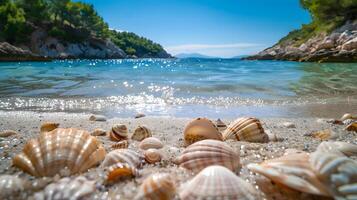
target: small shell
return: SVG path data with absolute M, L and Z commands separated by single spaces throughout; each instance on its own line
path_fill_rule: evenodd
M 164 144 L 158 139 L 154 137 L 151 137 L 147 138 L 140 142 L 139 147 L 139 148 L 143 150 L 152 149 L 152 148 L 154 149 L 158 149 L 163 148 Z
M 207 139 L 211 139 L 218 140 L 222 141 L 222 136 L 213 122 L 208 119 L 204 118 L 198 118 L 193 120 L 187 124 L 184 130 L 184 135 L 185 145 L 189 145 L 201 140 Z
M 112 141 L 117 141 L 126 140 L 128 135 L 128 130 L 126 126 L 122 124 L 116 124 L 118 125 L 114 125 L 109 133 L 109 136 Z
M 221 119 L 217 119 L 216 122 L 216 126 L 220 132 L 223 132 L 227 127 L 227 126 Z
M 112 183 L 118 181 L 118 180 L 127 178 L 137 176 L 138 173 L 136 168 L 126 163 L 117 163 L 113 165 L 112 165 L 107 168 L 107 172 L 105 180 L 105 183 Z
M 142 159 L 140 155 L 134 151 L 130 149 L 115 149 L 117 150 L 110 151 L 106 156 L 102 164 L 103 167 L 108 167 L 117 163 L 126 163 L 136 168 L 140 166 L 142 162 Z
M 323 140 L 327 140 L 337 138 L 338 136 L 337 134 L 328 129 L 323 130 L 314 132 L 313 132 L 309 134 L 306 135 L 309 136 L 310 136 L 317 139 Z
M 17 135 L 18 133 L 16 131 L 10 130 L 5 130 L 0 132 L 0 137 L 8 137 L 13 135 Z
M 231 139 L 235 139 L 239 141 L 256 142 L 261 142 L 261 143 L 270 141 L 269 140 L 269 136 L 265 133 L 261 123 L 258 119 L 249 117 L 251 118 L 239 118 L 230 124 L 224 132 L 223 135 L 223 139 L 226 140 Z
M 44 122 L 41 126 L 40 130 L 41 134 L 43 132 L 49 132 L 58 128 L 60 124 L 59 123 L 51 122 Z
M 345 128 L 345 130 L 350 131 L 352 131 L 357 132 L 357 122 L 354 122 L 352 123 Z
M 348 119 L 353 119 L 351 120 L 356 119 L 357 119 L 357 116 L 354 116 L 350 113 L 346 113 L 341 117 L 340 121 L 344 121 Z
M 316 151 L 318 151 L 328 153 L 332 153 L 343 156 L 343 155 L 350 156 L 357 156 L 357 145 L 344 142 L 336 141 L 332 142 L 328 141 L 324 141 L 318 146 Z
M 94 193 L 96 188 L 95 185 L 95 181 L 90 181 L 85 178 L 86 177 L 80 176 L 73 179 L 67 178 L 62 178 L 62 179 L 55 183 L 50 184 L 41 192 L 35 194 L 35 199 L 40 200 L 50 200 L 65 199 L 72 200 L 89 199 L 90 195 Z
M 107 118 L 105 116 L 101 115 L 91 115 L 89 118 L 90 121 L 103 121 L 101 122 L 106 121 L 107 121 Z
M 96 129 L 90 134 L 93 136 L 105 136 L 106 135 L 106 131 L 102 129 Z
M 116 149 L 124 149 L 128 148 L 129 144 L 127 140 L 123 140 L 123 141 L 118 142 L 112 145 L 111 144 L 111 148 Z
M 286 128 L 296 128 L 296 125 L 294 123 L 290 122 L 286 122 L 282 123 L 282 126 Z
M 131 139 L 139 141 L 142 141 L 144 139 L 152 136 L 151 130 L 145 126 L 138 126 L 135 130 L 131 138 Z
M 224 166 L 233 171 L 237 170 L 240 166 L 240 160 L 239 153 L 234 151 L 229 145 L 221 141 L 215 140 L 202 140 L 191 145 L 186 148 L 180 156 L 176 158 L 175 163 L 187 169 L 194 170 L 192 171 L 197 172 L 208 166 L 213 165 L 220 165 Z
M 171 200 L 175 196 L 176 188 L 176 187 L 173 181 L 173 177 L 169 174 L 165 173 L 158 173 L 152 175 L 145 179 L 143 183 L 140 188 L 138 195 L 134 198 L 137 200 L 147 199 L 152 200 Z
M 6 198 L 13 197 L 15 200 L 17 196 L 21 194 L 21 192 L 25 189 L 23 180 L 16 176 L 12 175 L 0 175 L 0 199 L 8 199 Z
M 148 163 L 153 164 L 153 163 L 160 162 L 162 158 L 162 156 L 159 150 L 155 149 L 149 149 L 144 152 L 145 159 Z
M 179 192 L 180 199 L 184 200 L 207 199 L 238 199 L 253 200 L 258 199 L 257 194 L 253 186 L 242 179 L 226 168 L 221 166 L 211 166 L 204 169 L 191 180 L 184 184 L 180 189 L 180 194 Z
M 274 142 L 278 142 L 283 140 L 283 138 L 278 137 L 277 134 L 273 133 L 267 133 L 268 137 L 269 137 L 269 141 Z

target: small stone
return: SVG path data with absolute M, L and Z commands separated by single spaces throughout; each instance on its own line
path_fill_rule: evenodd
M 138 113 L 133 117 L 137 119 L 137 118 L 141 118 L 147 116 L 145 114 L 141 113 Z

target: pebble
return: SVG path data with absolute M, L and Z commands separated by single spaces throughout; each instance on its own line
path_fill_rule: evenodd
M 89 118 L 90 121 L 107 121 L 107 118 L 105 116 L 101 115 L 91 115 Z
M 135 115 L 134 118 L 137 118 L 135 119 L 145 117 L 146 115 L 142 113 L 139 113 Z

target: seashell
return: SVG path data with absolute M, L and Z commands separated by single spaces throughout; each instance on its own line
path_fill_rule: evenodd
M 152 136 L 151 130 L 145 126 L 138 126 L 135 130 L 131 138 L 131 139 L 139 141 L 142 141 L 144 139 Z
M 102 129 L 96 129 L 90 134 L 93 136 L 105 136 L 106 135 L 106 131 Z
M 332 153 L 343 156 L 343 155 L 350 156 L 357 156 L 357 145 L 348 143 L 347 142 L 333 141 L 335 142 L 325 141 L 321 143 L 320 143 L 316 150 L 316 151 L 328 153 Z
M 112 141 L 117 141 L 126 140 L 128 135 L 128 130 L 126 126 L 122 124 L 116 124 L 118 125 L 114 125 L 109 133 L 109 136 Z
M 351 120 L 357 119 L 357 116 L 354 116 L 350 113 L 345 113 L 340 119 L 340 121 L 344 121 L 348 119 L 353 119 Z
M 157 173 L 152 175 L 145 179 L 140 188 L 138 195 L 136 195 L 135 199 L 138 200 L 144 199 L 155 200 L 170 200 L 174 198 L 176 190 L 176 187 L 173 181 L 172 182 L 173 178 L 170 174 L 164 173 Z
M 187 124 L 184 130 L 184 135 L 185 145 L 189 145 L 201 140 L 210 139 L 218 140 L 222 141 L 222 137 L 221 134 L 213 122 L 206 118 L 198 118 L 193 120 Z
M 268 137 L 269 137 L 269 141 L 276 142 L 282 141 L 284 139 L 279 137 L 278 138 L 277 134 L 273 133 L 267 133 Z
M 46 122 L 42 123 L 42 124 L 40 128 L 40 132 L 42 133 L 43 132 L 49 132 L 54 130 L 58 128 L 60 124 L 59 123 L 51 122 Z
M 328 129 L 323 130 L 314 132 L 311 133 L 306 135 L 306 136 L 310 136 L 317 139 L 324 140 L 334 139 L 338 137 L 338 135 L 330 130 Z
M 357 132 L 357 122 L 353 122 L 355 123 L 352 123 L 345 128 L 345 130 L 350 131 L 352 131 Z
M 118 142 L 110 146 L 114 149 L 124 149 L 128 148 L 129 144 L 127 140 L 123 140 L 123 141 Z
M 80 176 L 73 179 L 71 179 L 67 177 L 65 178 L 60 179 L 58 182 L 50 184 L 44 189 L 44 191 L 36 193 L 35 195 L 35 199 L 40 200 L 50 200 L 65 199 L 72 200 L 89 199 L 90 195 L 94 193 L 96 189 L 95 185 L 95 181 L 90 181 L 85 178 L 86 177 Z
M 91 115 L 89 118 L 90 121 L 103 121 L 101 122 L 106 121 L 107 121 L 107 118 L 105 116 L 101 115 Z
M 233 171 L 237 170 L 240 166 L 240 162 L 239 153 L 234 151 L 229 145 L 221 141 L 215 140 L 202 140 L 191 145 L 186 148 L 180 156 L 176 158 L 175 163 L 187 169 L 194 170 L 192 171 L 197 172 L 208 166 L 213 165 L 220 165 L 224 166 Z
M 105 183 L 112 183 L 118 181 L 118 180 L 127 178 L 137 176 L 138 173 L 136 168 L 131 165 L 130 165 L 127 163 L 119 163 L 121 162 L 117 163 L 108 167 L 107 170 L 106 178 L 105 179 Z
M 164 144 L 158 139 L 154 137 L 151 137 L 147 138 L 140 142 L 139 147 L 139 148 L 143 150 L 152 149 L 158 149 L 163 148 Z
M 216 126 L 220 132 L 223 132 L 227 127 L 227 126 L 221 119 L 217 119 L 216 122 Z
M 138 113 L 133 117 L 137 119 L 137 118 L 141 118 L 147 116 L 145 114 L 141 113 Z
M 102 162 L 102 166 L 104 167 L 108 167 L 117 163 L 126 163 L 134 167 L 138 167 L 141 165 L 142 161 L 142 157 L 136 152 L 130 149 L 115 149 L 117 150 L 110 151 L 105 157 L 104 161 Z
M 296 128 L 296 125 L 294 123 L 290 122 L 286 122 L 282 123 L 282 126 L 286 128 Z
M 162 156 L 159 150 L 155 149 L 149 149 L 144 152 L 144 156 L 146 161 L 147 162 L 151 164 L 158 162 L 160 162 L 162 158 Z
M 23 181 L 23 180 L 16 176 L 12 175 L 0 175 L 0 199 L 9 199 L 7 198 L 12 197 L 15 199 L 25 190 L 25 185 Z
M 180 189 L 179 197 L 183 200 L 208 199 L 240 199 L 253 200 L 257 199 L 257 193 L 251 184 L 248 183 L 236 175 L 228 169 L 224 167 L 220 166 L 211 166 L 204 169 L 191 180 L 184 184 Z
M 223 139 L 226 140 L 231 139 L 235 139 L 239 141 L 256 142 L 261 142 L 261 143 L 270 141 L 269 140 L 269 136 L 265 133 L 261 123 L 258 119 L 250 117 L 249 118 L 245 117 L 246 118 L 239 118 L 230 124 L 227 128 L 223 133 Z
M 82 172 L 100 163 L 104 158 L 106 153 L 100 142 L 86 131 L 72 128 L 67 129 L 57 128 L 55 131 L 40 133 L 39 138 L 30 140 L 25 145 L 22 152 L 13 158 L 13 165 L 34 176 L 40 177 L 47 176 L 53 176 L 60 173 L 64 170 L 67 170 L 71 175 Z
M 5 130 L 0 132 L 0 137 L 8 137 L 13 135 L 17 135 L 18 133 L 16 131 L 10 130 Z

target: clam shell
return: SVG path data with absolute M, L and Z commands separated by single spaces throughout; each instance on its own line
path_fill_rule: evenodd
M 18 133 L 16 131 L 10 130 L 5 130 L 0 132 L 0 137 L 8 137 L 13 135 L 17 135 Z
M 93 136 L 105 136 L 106 135 L 106 131 L 103 129 L 96 129 L 90 134 Z
M 322 140 L 326 140 L 333 139 L 338 137 L 338 135 L 329 129 L 325 129 L 325 130 L 318 131 L 310 133 L 309 136 L 313 137 L 314 138 Z
M 141 165 L 142 161 L 142 159 L 140 155 L 136 152 L 130 149 L 115 149 L 117 150 L 110 151 L 105 157 L 104 161 L 102 162 L 102 166 L 104 167 L 108 167 L 117 163 L 126 163 L 134 167 L 138 167 Z
M 221 141 L 215 140 L 202 140 L 191 145 L 186 148 L 180 156 L 176 158 L 175 163 L 187 169 L 194 170 L 192 171 L 197 172 L 208 166 L 213 165 L 220 165 L 224 166 L 233 171 L 237 170 L 240 166 L 240 161 L 239 152 L 235 152 L 229 145 Z
M 152 149 L 158 149 L 163 148 L 164 144 L 158 139 L 154 137 L 151 137 L 147 138 L 140 142 L 139 147 L 139 148 L 143 150 Z
M 53 176 L 57 174 L 61 174 L 62 170 L 67 170 L 69 174 L 74 174 L 86 171 L 88 169 L 100 163 L 104 158 L 106 153 L 101 143 L 96 138 L 92 136 L 86 131 L 72 128 L 66 129 L 58 128 L 50 132 L 44 132 L 40 134 L 39 138 L 30 140 L 25 145 L 22 152 L 13 158 L 13 165 L 34 176 L 42 177 L 43 176 Z
M 156 200 L 168 200 L 172 199 L 175 195 L 176 189 L 176 187 L 173 181 L 172 182 L 173 178 L 170 174 L 164 173 L 158 173 L 152 175 L 145 179 L 141 186 L 138 195 L 134 198 L 137 200 L 145 199 Z
M 111 144 L 111 148 L 116 149 L 124 149 L 128 148 L 129 144 L 127 140 L 123 140 L 123 141 L 118 142 L 112 145 Z
M 12 175 L 0 175 L 0 199 L 7 199 L 10 197 L 14 197 L 15 200 L 25 188 L 23 180 L 16 176 Z
M 55 122 L 45 122 L 41 125 L 40 130 L 41 134 L 43 132 L 49 132 L 54 130 L 58 128 L 60 124 Z
M 89 118 L 90 121 L 107 121 L 107 118 L 105 116 L 101 115 L 91 115 Z
M 237 176 L 227 168 L 220 166 L 211 166 L 204 169 L 191 180 L 187 183 L 182 186 L 179 193 L 180 199 L 184 200 L 207 199 L 238 199 L 253 200 L 257 199 L 257 194 L 253 186 Z
M 160 162 L 162 158 L 162 155 L 159 150 L 155 149 L 149 149 L 144 152 L 144 156 L 146 161 L 147 162 L 151 164 L 158 162 Z
M 357 132 L 357 122 L 354 122 L 350 124 L 345 128 L 345 130 L 350 131 L 352 131 Z
M 204 118 L 198 118 L 193 120 L 187 124 L 184 130 L 184 136 L 185 144 L 188 145 L 192 144 L 198 141 L 206 139 L 211 139 L 218 140 L 222 141 L 222 137 L 220 132 L 218 130 L 214 123 L 208 119 Z
M 50 184 L 41 192 L 35 194 L 35 199 L 38 200 L 52 200 L 63 199 L 78 200 L 88 198 L 89 200 L 90 195 L 94 193 L 96 188 L 95 185 L 95 181 L 90 181 L 85 178 L 86 177 L 80 176 L 73 179 L 71 179 L 67 177 L 65 178 L 60 179 L 58 182 Z
M 123 179 L 131 177 L 137 176 L 138 173 L 136 168 L 131 165 L 130 165 L 127 163 L 116 163 L 116 164 L 109 166 L 106 171 L 107 171 L 107 173 L 105 179 L 105 183 L 112 183 L 117 181 Z
M 320 143 L 319 147 L 318 145 L 316 152 L 317 151 L 328 153 L 332 153 L 343 156 L 343 155 L 350 156 L 357 156 L 357 145 L 344 142 L 336 141 L 332 142 L 328 141 L 323 141 L 325 142 Z
M 122 124 L 117 124 L 115 125 L 114 125 L 109 133 L 109 138 L 113 141 L 117 141 L 126 140 L 128 135 L 128 130 L 126 126 Z
M 131 139 L 139 141 L 142 141 L 144 139 L 152 136 L 151 130 L 145 126 L 138 126 L 135 130 L 131 138 Z
M 230 124 L 227 128 L 223 133 L 223 138 L 224 140 L 233 139 L 240 141 L 255 142 L 261 142 L 261 143 L 270 141 L 269 140 L 269 136 L 265 133 L 261 123 L 258 119 L 250 117 L 248 118 L 244 117 L 246 118 L 239 118 Z

